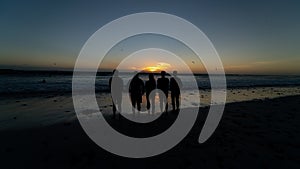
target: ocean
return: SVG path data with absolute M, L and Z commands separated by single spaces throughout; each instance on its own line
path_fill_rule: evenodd
M 72 72 L 46 71 L 14 71 L 16 72 L 2 73 L 0 75 L 0 96 L 13 96 L 17 95 L 26 96 L 30 96 L 46 94 L 60 95 L 65 94 L 71 94 L 72 90 Z M 300 86 L 300 76 L 290 75 L 289 76 L 285 75 L 226 75 L 226 81 L 228 89 L 233 89 L 255 87 L 279 87 Z M 189 85 L 189 79 L 195 78 L 199 89 L 210 89 L 209 75 L 204 74 L 197 74 L 193 75 L 181 75 L 177 76 L 183 81 L 187 83 L 183 86 L 183 90 L 190 90 Z M 109 92 L 109 88 L 108 83 L 111 73 L 100 73 L 96 76 L 95 87 L 96 92 L 102 92 L 106 93 Z M 125 74 L 119 76 L 124 80 L 124 84 L 128 83 L 131 75 Z M 145 73 L 139 76 L 144 82 L 149 79 Z M 155 75 L 156 80 L 160 75 Z

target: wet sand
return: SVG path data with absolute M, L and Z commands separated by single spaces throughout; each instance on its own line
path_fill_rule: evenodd
M 0 98 L 0 131 L 9 129 L 32 128 L 50 125 L 76 119 L 76 115 L 74 110 L 72 96 L 69 94 L 62 94 L 55 96 L 45 94 L 47 95 L 35 96 L 30 95 L 15 97 L 17 96 Z M 270 99 L 287 96 L 300 95 L 300 87 L 295 86 L 293 87 L 264 87 L 246 88 L 228 89 L 226 103 L 230 103 L 254 100 L 259 100 Z M 199 90 L 199 96 L 191 92 L 186 92 L 182 94 L 182 99 L 190 100 L 190 104 L 180 106 L 183 108 L 188 108 L 195 107 L 193 103 L 199 99 L 195 97 L 200 96 L 200 106 L 202 107 L 209 106 L 211 103 L 210 90 Z M 112 114 L 112 103 L 110 95 L 107 93 L 97 94 L 97 99 L 100 111 L 107 115 Z M 145 111 L 146 104 L 146 100 L 144 95 L 142 106 L 142 111 Z M 160 112 L 159 106 L 156 106 L 156 112 Z M 169 104 L 169 110 L 171 108 L 171 104 Z M 171 102 L 170 96 L 169 98 L 169 103 Z M 155 99 L 158 103 L 158 98 Z
M 144 159 L 132 159 L 120 157 L 109 153 L 97 146 L 84 132 L 76 119 L 71 114 L 75 114 L 72 109 L 67 110 L 62 102 L 62 111 L 71 115 L 70 118 L 63 118 L 55 123 L 22 128 L 8 128 L 1 130 L 0 149 L 1 168 L 116 168 L 147 168 L 151 169 L 164 168 L 185 169 L 208 168 L 300 168 L 299 156 L 300 152 L 300 96 L 290 96 L 278 98 L 248 101 L 226 104 L 224 115 L 217 129 L 211 138 L 203 144 L 199 144 L 197 140 L 207 114 L 208 107 L 200 108 L 197 121 L 187 137 L 173 149 L 161 155 Z M 166 127 L 170 122 L 176 118 L 175 114 L 170 113 L 167 117 L 163 116 L 161 128 Z M 15 121 L 25 118 L 30 118 L 23 114 L 19 114 L 8 119 Z M 107 119 L 113 124 L 122 128 L 122 124 L 109 117 Z M 133 132 L 133 127 L 127 126 L 128 133 Z M 20 106 L 29 107 L 25 105 L 26 103 L 21 102 L 17 102 Z M 147 132 L 157 132 L 157 130 L 147 130 Z M 146 131 L 135 131 L 142 133 Z M 45 105 L 50 104 L 45 101 Z M 26 108 L 29 112 L 31 108 Z

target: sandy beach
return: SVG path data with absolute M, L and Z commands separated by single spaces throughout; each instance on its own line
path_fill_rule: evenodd
M 197 140 L 207 114 L 208 107 L 203 107 L 199 109 L 199 113 L 197 121 L 187 137 L 179 144 L 171 150 L 158 156 L 142 159 L 132 159 L 120 157 L 109 153 L 99 147 L 85 134 L 74 115 L 74 110 L 61 100 L 51 101 L 62 105 L 54 111 L 60 110 L 64 112 L 61 119 L 53 114 L 56 120 L 55 124 L 50 118 L 47 124 L 47 119 L 40 115 L 39 119 L 43 119 L 33 126 L 29 127 L 7 128 L 2 128 L 0 143 L 1 164 L 7 168 L 150 168 L 192 168 L 296 168 L 300 167 L 299 157 L 300 149 L 300 122 L 299 109 L 300 95 L 297 96 L 290 96 L 271 99 L 260 99 L 226 104 L 224 115 L 217 129 L 211 138 L 203 144 L 199 144 Z M 146 133 L 140 130 L 129 125 L 124 129 L 123 123 L 107 118 L 111 124 L 121 128 L 129 134 L 133 132 Z M 175 114 L 170 113 L 167 117 L 162 117 L 160 121 L 164 124 L 160 128 L 166 127 L 176 118 Z M 23 118 L 31 118 L 22 113 L 11 117 L 10 124 Z M 23 99 L 16 103 L 27 108 L 30 103 L 22 103 Z M 160 129 L 155 130 L 146 130 L 148 135 L 152 132 L 156 132 Z M 50 113 L 50 110 L 45 109 L 44 115 Z M 43 105 L 50 105 L 46 101 Z M 16 112 L 12 108 L 11 112 Z
M 52 1 L 14 0 L 0 2 L 1 31 L 0 58 L 0 169 L 203 169 L 300 169 L 300 24 L 300 1 L 272 1 L 268 0 L 246 1 L 177 1 L 171 0 L 131 1 L 127 0 L 105 1 Z

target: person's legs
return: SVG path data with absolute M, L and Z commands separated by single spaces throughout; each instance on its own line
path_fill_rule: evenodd
M 173 94 L 171 94 L 171 99 L 173 111 L 175 111 L 175 95 Z
M 139 112 L 138 113 L 141 111 L 141 102 L 137 102 L 137 108 Z
M 179 110 L 180 104 L 179 100 L 180 96 L 180 94 L 179 94 L 177 95 L 176 96 L 176 102 L 177 110 Z
M 168 101 L 169 100 L 165 99 L 165 105 L 166 103 L 165 110 L 167 113 L 168 111 Z
M 160 105 L 160 109 L 162 113 L 163 111 L 164 99 L 164 95 L 165 94 L 161 93 L 159 95 Z
M 113 97 L 111 97 L 112 101 L 112 105 L 113 113 L 113 118 L 115 118 L 116 111 L 116 107 Z
M 150 113 L 150 103 L 149 94 L 146 94 L 147 108 L 149 115 Z
M 139 114 L 141 110 L 142 97 L 140 94 L 137 98 L 137 102 L 136 100 L 138 112 Z
M 165 112 L 168 112 L 168 93 L 165 93 Z
M 131 95 L 132 109 L 133 114 L 135 114 L 136 101 L 136 97 L 132 95 Z
M 119 118 L 120 118 L 120 114 L 122 111 L 122 96 L 117 99 L 118 110 L 119 114 Z
M 151 102 L 152 114 L 154 114 L 155 110 L 155 96 L 151 96 L 151 100 L 150 98 Z

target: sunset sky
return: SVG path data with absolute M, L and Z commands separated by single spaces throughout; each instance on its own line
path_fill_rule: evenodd
M 71 70 L 82 47 L 88 38 L 101 27 L 107 23 L 122 16 L 139 12 L 161 12 L 173 14 L 188 20 L 201 29 L 213 43 L 224 65 L 226 73 L 257 74 L 300 74 L 300 32 L 300 1 L 267 1 L 263 0 L 245 1 L 217 1 L 213 0 L 203 1 L 160 1 L 156 0 L 146 1 L 41 1 L 0 1 L 0 40 L 0 68 L 21 69 L 66 70 Z M 122 60 L 123 54 L 153 43 L 165 49 L 178 49 L 178 53 L 183 54 L 185 63 L 195 72 L 201 72 L 205 71 L 199 61 L 195 60 L 193 54 L 182 45 L 174 41 L 168 45 L 161 43 L 169 40 L 168 38 L 150 35 L 146 37 L 137 37 L 127 41 L 128 47 L 116 46 L 102 64 L 102 68 L 109 69 Z M 161 66 L 165 68 L 173 64 L 157 60 L 141 66 L 150 70 Z M 127 68 L 138 69 L 133 66 Z M 147 56 L 151 55 L 148 50 Z
M 136 35 L 126 39 L 120 42 L 111 49 L 104 58 L 100 66 L 103 69 L 108 70 L 113 67 L 123 70 L 146 71 L 160 72 L 159 71 L 163 70 L 171 72 L 174 70 L 182 70 L 179 72 L 185 73 L 191 70 L 195 72 L 199 72 L 204 73 L 206 71 L 203 64 L 196 54 L 187 46 L 178 40 L 166 36 L 154 34 L 145 34 L 141 35 Z

